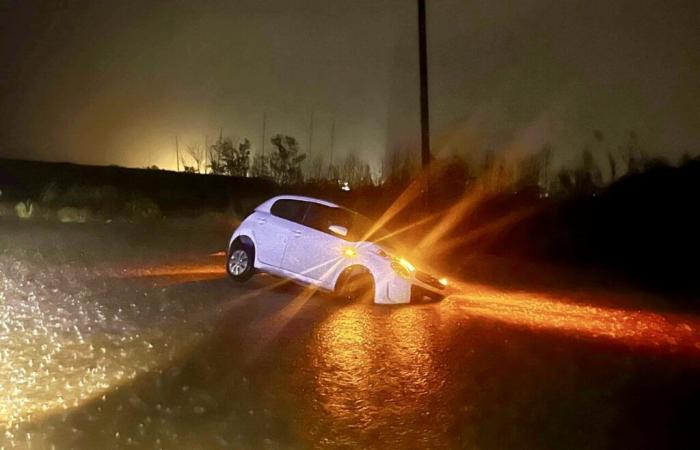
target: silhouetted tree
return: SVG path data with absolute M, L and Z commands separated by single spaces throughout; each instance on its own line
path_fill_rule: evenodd
M 201 147 L 199 143 L 195 143 L 187 146 L 187 153 L 194 163 L 193 169 L 198 173 L 201 173 L 202 166 L 205 156 L 205 148 Z M 186 170 L 187 172 L 187 165 Z
M 301 164 L 306 157 L 305 153 L 299 153 L 299 146 L 297 140 L 292 136 L 277 134 L 270 140 L 275 149 L 270 157 L 270 167 L 272 176 L 279 184 L 293 184 L 300 183 L 303 179 Z
M 389 153 L 383 168 L 382 175 L 387 183 L 401 186 L 409 183 L 417 171 L 417 163 L 411 152 L 407 150 L 397 149 Z
M 348 154 L 340 168 L 340 178 L 342 181 L 347 182 L 352 186 L 357 186 L 371 184 L 371 177 L 369 164 L 360 160 L 355 154 Z
M 628 137 L 627 141 L 621 149 L 621 153 L 627 166 L 627 173 L 636 173 L 640 171 L 642 167 L 644 158 L 644 154 L 639 141 L 638 134 L 634 131 L 630 131 Z
M 593 157 L 592 151 L 588 147 L 583 150 L 581 160 L 581 165 L 574 171 L 574 180 L 576 192 L 594 192 L 602 183 L 602 174 Z
M 252 164 L 250 170 L 250 175 L 253 177 L 266 177 L 270 176 L 269 156 L 257 153 L 253 158 Z
M 608 152 L 607 155 L 608 163 L 611 175 L 611 182 L 615 180 L 617 175 L 617 162 L 614 155 L 613 156 L 612 152 Z
M 337 165 L 333 164 L 330 164 L 328 168 L 328 179 L 332 181 L 337 181 L 340 177 L 340 171 Z
M 643 161 L 644 167 L 643 165 L 645 171 L 651 170 L 659 168 L 665 168 L 670 166 L 670 165 L 667 159 L 663 157 L 655 157 L 653 158 L 648 158 Z
M 220 136 L 216 143 L 211 146 L 209 150 L 210 160 L 209 167 L 212 173 L 221 175 L 242 176 L 246 176 L 250 165 L 250 141 L 245 139 L 235 146 L 230 138 L 223 138 Z
M 557 176 L 559 191 L 565 194 L 572 194 L 575 190 L 574 176 L 570 170 L 565 168 L 561 168 L 558 173 Z
M 243 176 L 247 176 L 250 164 L 250 141 L 246 138 L 235 147 L 231 145 L 228 147 L 232 150 L 224 154 L 224 162 L 225 170 L 228 175 L 245 177 Z
M 541 169 L 540 164 L 540 159 L 538 154 L 532 154 L 520 160 L 518 167 L 518 178 L 517 182 L 519 190 L 520 189 L 528 187 L 539 186 Z
M 551 179 L 550 170 L 551 172 L 551 161 L 554 150 L 552 145 L 546 142 L 542 147 L 538 153 L 539 169 L 539 186 L 548 191 L 550 189 Z
M 209 162 L 208 166 L 212 174 L 219 175 L 225 174 L 225 167 L 223 161 L 225 152 L 230 144 L 231 148 L 230 139 L 228 141 L 224 140 L 222 135 L 220 133 L 218 140 L 207 149 L 209 156 Z
M 315 155 L 310 162 L 307 173 L 307 179 L 317 181 L 322 178 L 323 166 L 323 157 L 320 155 Z

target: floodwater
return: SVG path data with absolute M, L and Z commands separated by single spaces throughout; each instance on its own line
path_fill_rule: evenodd
M 17 265 L 3 265 L 2 397 L 0 446 L 4 448 L 61 449 L 129 448 L 148 449 L 300 449 L 315 448 L 412 449 L 435 448 L 496 449 L 700 448 L 696 427 L 700 397 L 700 320 L 696 317 L 612 307 L 598 294 L 577 293 L 576 301 L 559 293 L 503 291 L 493 287 L 460 283 L 463 293 L 435 304 L 393 307 L 341 303 L 327 296 L 262 275 L 242 285 L 227 280 L 219 263 L 204 256 L 200 263 L 119 268 L 68 286 L 66 292 Z M 50 275 L 65 282 L 58 267 Z

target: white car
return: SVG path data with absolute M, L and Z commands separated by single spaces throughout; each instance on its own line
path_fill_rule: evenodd
M 386 232 L 374 230 L 370 221 L 360 214 L 326 201 L 307 197 L 286 195 L 272 198 L 259 205 L 239 226 L 232 235 L 228 246 L 227 271 L 235 281 L 247 281 L 257 270 L 282 277 L 351 299 L 372 299 L 375 303 L 394 304 L 443 299 L 447 292 L 447 280 L 419 271 L 409 262 L 393 252 L 389 245 Z

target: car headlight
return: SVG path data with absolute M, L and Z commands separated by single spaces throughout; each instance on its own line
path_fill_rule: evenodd
M 410 279 L 410 272 L 402 265 L 397 261 L 396 260 L 391 262 L 391 267 L 394 271 L 396 273 L 400 276 L 405 279 Z
M 391 267 L 397 274 L 406 279 L 410 279 L 412 273 L 416 271 L 416 267 L 407 260 L 403 258 L 393 256 L 387 253 L 383 249 L 379 249 L 375 252 L 380 256 L 391 261 Z
M 392 258 L 391 267 L 398 275 L 405 279 L 410 279 L 413 272 L 415 272 L 415 267 L 409 262 L 403 258 Z

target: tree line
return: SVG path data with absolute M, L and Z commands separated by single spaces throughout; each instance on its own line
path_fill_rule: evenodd
M 483 153 L 481 161 L 476 163 L 463 157 L 453 156 L 432 160 L 440 169 L 435 173 L 451 179 L 441 180 L 451 184 L 477 184 L 485 189 L 496 192 L 535 189 L 545 195 L 558 194 L 594 193 L 606 184 L 627 173 L 636 173 L 655 166 L 669 165 L 664 159 L 651 157 L 644 149 L 636 132 L 629 132 L 624 142 L 616 146 L 609 144 L 601 131 L 594 130 L 591 141 L 580 150 L 578 158 L 554 170 L 553 162 L 557 150 L 552 144 L 545 144 L 535 152 L 518 158 L 507 157 L 488 150 Z M 416 177 L 421 168 L 410 149 L 398 149 L 387 154 L 378 171 L 373 171 L 371 165 L 355 154 L 350 154 L 335 164 L 325 164 L 322 156 L 317 155 L 309 161 L 295 137 L 277 133 L 270 140 L 271 148 L 269 152 L 252 154 L 250 139 L 244 138 L 236 142 L 230 137 L 219 136 L 213 144 L 203 147 L 198 144 L 187 145 L 185 155 L 179 155 L 185 172 L 247 177 L 266 177 L 286 186 L 303 183 L 340 182 L 355 187 L 371 185 L 403 186 Z

